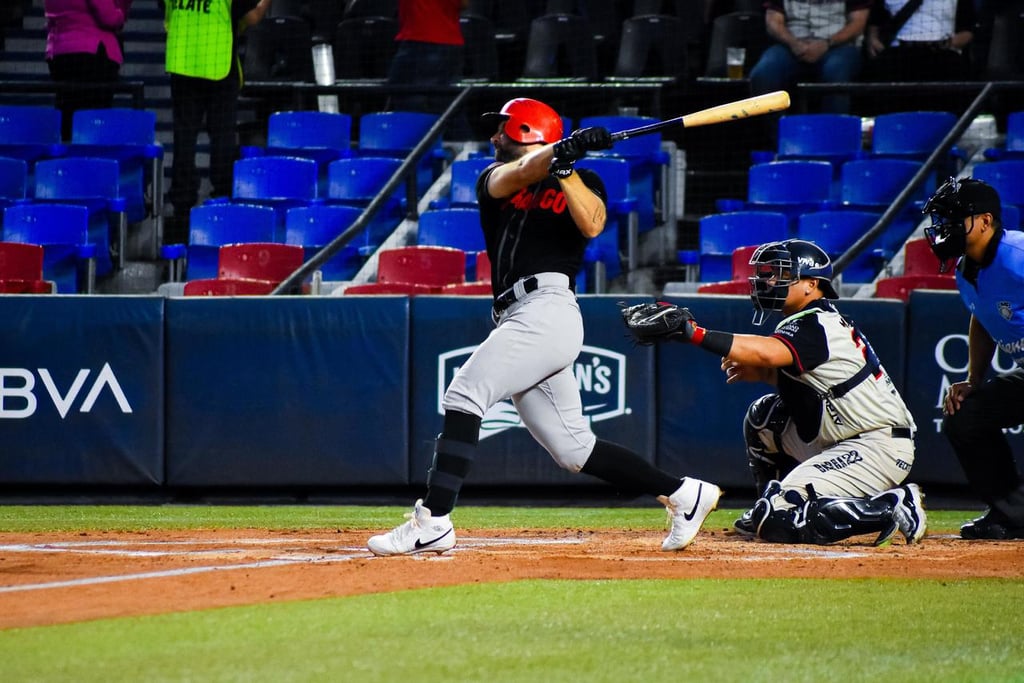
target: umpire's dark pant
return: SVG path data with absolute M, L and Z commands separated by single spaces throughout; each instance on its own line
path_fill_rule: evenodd
M 1024 422 L 1024 369 L 1016 368 L 984 383 L 966 398 L 958 411 L 944 419 L 944 430 L 952 445 L 969 483 L 978 496 L 989 504 L 1001 503 L 1013 492 L 1021 486 L 1021 478 L 1008 440 L 1002 429 L 1016 426 Z M 1024 519 L 1024 509 L 1017 512 Z
M 198 199 L 200 180 L 196 166 L 196 151 L 198 135 L 204 123 L 210 140 L 210 178 L 213 196 L 231 196 L 233 163 L 237 154 L 236 121 L 237 103 L 240 87 L 238 74 L 233 70 L 226 78 L 216 81 L 171 74 L 171 85 L 173 128 L 173 155 L 172 182 L 168 199 L 175 209 L 175 217 L 185 216 Z

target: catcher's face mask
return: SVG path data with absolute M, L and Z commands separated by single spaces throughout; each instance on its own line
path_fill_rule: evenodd
M 754 307 L 753 323 L 760 326 L 773 312 L 782 310 L 788 295 L 789 287 L 799 281 L 792 256 L 783 242 L 764 244 L 754 252 L 749 262 L 755 273 L 749 277 L 751 299 Z

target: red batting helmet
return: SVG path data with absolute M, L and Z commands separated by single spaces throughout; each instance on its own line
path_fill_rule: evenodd
M 507 101 L 499 112 L 490 112 L 482 115 L 483 123 L 496 125 L 500 120 L 505 122 L 504 132 L 511 139 L 522 144 L 551 143 L 561 140 L 563 133 L 562 119 L 551 107 L 537 100 L 526 98 L 518 98 Z

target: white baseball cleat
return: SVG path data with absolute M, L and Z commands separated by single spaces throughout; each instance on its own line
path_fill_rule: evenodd
M 422 499 L 416 501 L 412 512 L 404 514 L 408 521 L 396 527 L 389 532 L 371 537 L 367 544 L 369 550 L 378 556 L 409 555 L 427 552 L 435 552 L 440 554 L 454 547 L 456 543 L 456 535 L 449 515 L 433 516 L 428 508 L 424 507 Z
M 911 483 L 892 490 L 889 494 L 895 494 L 897 500 L 893 513 L 894 519 L 907 544 L 912 544 L 920 541 L 926 533 L 927 517 L 923 503 L 924 495 L 917 484 Z
M 709 514 L 716 508 L 722 492 L 718 486 L 693 478 L 685 477 L 680 487 L 669 496 L 659 496 L 658 499 L 667 509 L 671 525 L 669 534 L 662 543 L 662 550 L 667 551 L 681 550 L 692 542 Z

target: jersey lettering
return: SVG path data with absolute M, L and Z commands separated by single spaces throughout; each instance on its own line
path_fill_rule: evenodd
M 201 12 L 206 14 L 210 13 L 211 4 L 212 0 L 175 0 L 172 8 L 179 10 Z
M 539 197 L 525 187 L 508 201 L 516 209 L 524 211 L 534 208 L 549 210 L 556 214 L 562 214 L 566 210 L 567 204 L 564 192 L 550 188 L 544 190 Z

